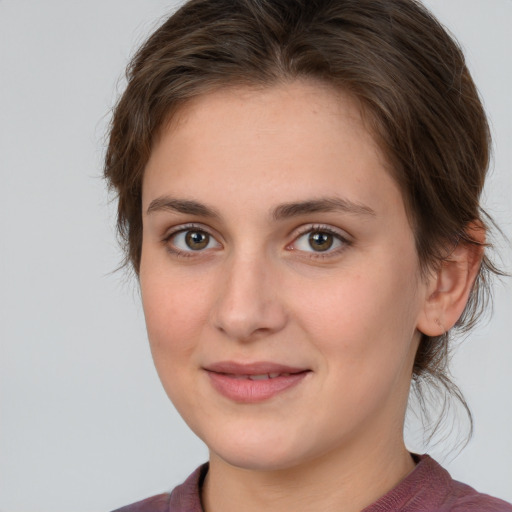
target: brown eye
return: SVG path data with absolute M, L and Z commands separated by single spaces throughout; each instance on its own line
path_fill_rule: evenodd
M 351 245 L 350 240 L 330 227 L 317 226 L 313 226 L 309 230 L 303 231 L 301 235 L 296 238 L 290 247 L 305 254 L 309 253 L 309 258 L 320 257 L 335 256 Z
M 195 251 L 197 250 L 201 250 L 207 247 L 210 241 L 210 236 L 208 233 L 200 231 L 186 231 L 185 234 L 185 242 L 188 248 Z
M 219 250 L 223 246 L 217 241 L 215 237 L 205 230 L 192 226 L 190 227 L 184 227 L 180 230 L 173 233 L 164 238 L 163 242 L 168 252 L 175 255 L 182 256 L 199 256 L 204 253 L 208 253 L 213 250 Z
M 313 232 L 309 234 L 308 241 L 311 248 L 315 251 L 321 252 L 327 250 L 331 248 L 334 242 L 334 236 L 328 232 L 324 232 L 316 231 L 318 232 Z

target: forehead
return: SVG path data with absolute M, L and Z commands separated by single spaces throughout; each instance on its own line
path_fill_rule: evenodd
M 357 97 L 328 83 L 313 79 L 305 78 L 264 86 L 227 86 L 193 97 L 181 105 L 173 114 L 158 135 L 156 144 L 164 134 L 168 136 L 178 131 L 181 136 L 189 135 L 196 137 L 203 135 L 211 137 L 212 130 L 222 135 L 216 128 L 231 129 L 243 135 L 242 129 L 250 125 L 254 143 L 263 140 L 264 133 L 273 136 L 300 135 L 313 140 L 317 132 L 320 136 L 323 132 L 314 130 L 322 125 L 326 127 L 328 122 L 334 130 L 341 120 L 345 124 L 350 124 L 351 132 L 356 132 L 370 144 L 376 146 L 376 138 L 371 133 L 370 123 L 365 122 L 367 115 L 363 106 Z
M 221 200 L 230 194 L 245 201 L 260 194 L 260 201 L 282 202 L 304 199 L 300 196 L 325 196 L 327 192 L 335 190 L 345 195 L 354 194 L 354 202 L 379 202 L 384 190 L 395 185 L 387 170 L 387 163 L 378 144 L 366 125 L 360 104 L 351 96 L 330 86 L 314 82 L 297 81 L 264 88 L 235 87 L 222 89 L 193 99 L 180 109 L 162 130 L 155 144 L 145 172 L 143 191 L 143 201 L 146 206 L 163 188 L 191 197 L 200 194 Z

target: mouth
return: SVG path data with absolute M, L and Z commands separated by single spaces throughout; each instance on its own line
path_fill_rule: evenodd
M 263 380 L 274 379 L 280 377 L 289 377 L 293 373 L 270 373 L 266 374 L 258 374 L 254 375 L 250 374 L 245 375 L 231 374 L 223 374 L 231 377 L 235 379 L 240 379 L 259 380 Z M 299 373 L 301 372 L 296 372 Z
M 254 403 L 268 400 L 300 384 L 311 371 L 306 368 L 291 367 L 274 363 L 262 362 L 243 364 L 232 362 L 220 362 L 208 366 L 204 368 L 208 375 L 213 388 L 219 393 L 230 400 L 240 403 Z

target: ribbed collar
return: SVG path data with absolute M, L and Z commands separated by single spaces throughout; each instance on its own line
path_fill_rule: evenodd
M 361 512 L 413 512 L 429 510 L 442 510 L 445 492 L 440 491 L 450 489 L 452 480 L 448 472 L 427 455 L 414 456 L 419 460 L 414 470 L 401 482 L 393 489 L 373 504 L 366 508 Z M 170 498 L 169 507 L 169 512 L 203 512 L 200 497 L 200 490 L 208 469 L 207 463 L 198 468 L 189 476 L 185 482 L 173 490 Z

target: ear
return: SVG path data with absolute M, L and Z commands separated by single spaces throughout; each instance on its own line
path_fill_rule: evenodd
M 445 333 L 452 328 L 460 317 L 467 303 L 471 291 L 479 271 L 485 246 L 485 229 L 482 224 L 475 222 L 468 225 L 466 230 L 467 238 L 477 243 L 470 243 L 462 239 L 450 255 L 442 261 L 438 269 L 432 273 L 427 282 L 427 291 L 424 304 L 418 320 L 417 329 L 427 336 L 437 336 Z

